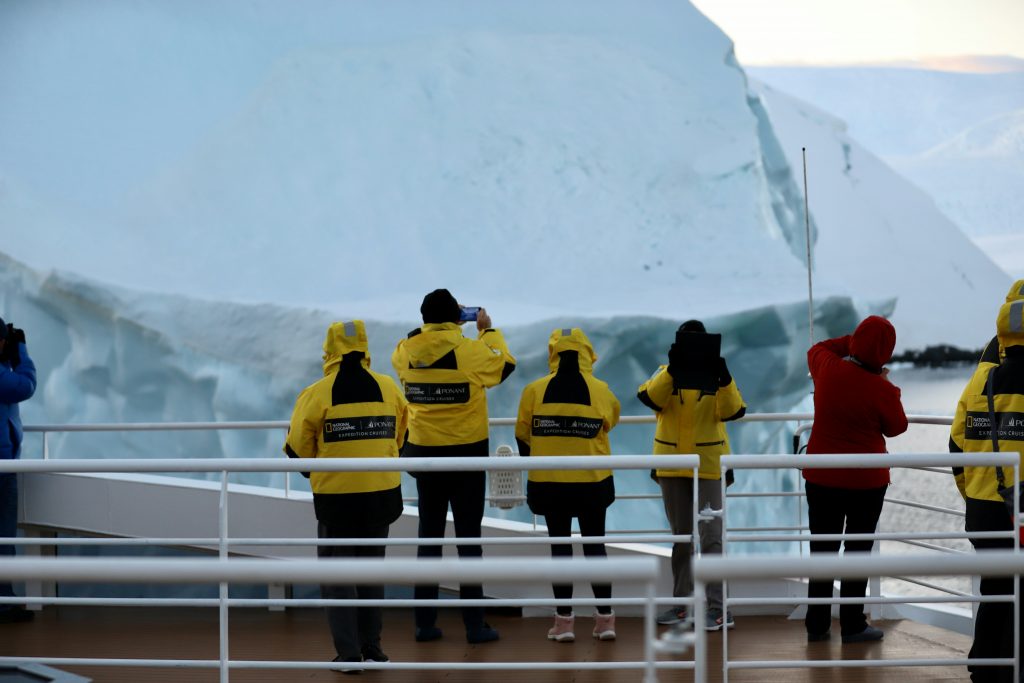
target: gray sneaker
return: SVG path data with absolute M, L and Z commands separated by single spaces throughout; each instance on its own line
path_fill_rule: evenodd
M 659 614 L 656 618 L 656 622 L 661 625 L 674 625 L 682 622 L 687 619 L 687 607 L 672 607 Z
M 724 628 L 732 628 L 736 625 L 730 612 L 726 613 L 724 617 L 721 608 L 709 608 L 706 613 L 706 617 L 705 630 L 710 631 L 718 631 Z

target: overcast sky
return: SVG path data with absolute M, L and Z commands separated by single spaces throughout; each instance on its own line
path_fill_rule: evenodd
M 734 40 L 741 64 L 830 64 L 922 60 L 934 57 L 969 55 L 1006 55 L 1024 58 L 1024 0 L 691 0 L 695 5 Z

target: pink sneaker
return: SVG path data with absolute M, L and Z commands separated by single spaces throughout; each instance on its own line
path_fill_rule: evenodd
M 565 616 L 556 613 L 553 627 L 548 631 L 547 638 L 558 642 L 573 642 L 575 638 L 573 630 L 574 626 L 574 615 L 572 614 Z
M 593 637 L 603 641 L 612 640 L 616 640 L 615 625 L 615 617 L 614 613 L 605 614 L 595 613 L 595 624 L 593 632 Z

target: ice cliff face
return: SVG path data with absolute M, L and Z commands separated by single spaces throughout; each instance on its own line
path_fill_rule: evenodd
M 325 329 L 336 316 L 328 311 L 201 301 L 173 295 L 142 294 L 59 273 L 40 274 L 6 257 L 0 259 L 0 305 L 14 323 L 27 329 L 30 352 L 40 371 L 37 397 L 23 405 L 23 416 L 27 424 L 134 422 L 285 420 L 300 389 L 321 377 L 320 349 Z M 636 387 L 663 362 L 678 321 L 643 316 L 594 318 L 572 316 L 503 328 L 520 364 L 508 381 L 488 393 L 491 416 L 514 416 L 523 385 L 547 373 L 547 337 L 555 326 L 580 325 L 588 332 L 599 356 L 595 372 L 619 395 L 625 415 L 648 413 L 635 397 Z M 729 364 L 752 411 L 786 411 L 809 394 L 802 340 L 807 334 L 804 303 L 781 306 L 766 306 L 706 320 L 709 328 L 722 332 Z M 50 435 L 50 457 L 281 457 L 281 431 L 245 431 Z M 732 427 L 733 446 L 738 453 L 786 448 L 786 428 L 751 424 Z M 390 352 L 413 325 L 368 321 L 372 367 L 391 375 Z M 619 453 L 644 453 L 650 450 L 654 427 L 622 425 L 613 432 L 613 449 Z M 841 334 L 855 323 L 859 314 L 849 299 L 838 298 L 824 303 L 825 334 Z M 653 503 L 643 501 L 617 511 L 630 525 L 656 523 L 664 513 Z M 644 473 L 620 473 L 616 478 L 621 491 L 654 489 Z M 245 483 L 283 485 L 282 477 L 257 474 L 237 479 Z M 492 430 L 492 445 L 514 442 L 511 427 Z M 24 457 L 39 457 L 42 449 L 40 436 L 29 435 Z M 779 484 L 752 478 L 743 487 L 755 489 Z

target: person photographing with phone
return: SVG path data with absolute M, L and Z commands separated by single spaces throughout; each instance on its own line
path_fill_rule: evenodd
M 409 432 L 401 457 L 486 457 L 490 454 L 486 389 L 500 384 L 515 370 L 515 362 L 500 331 L 491 327 L 492 321 L 484 308 L 463 308 L 446 288 L 427 293 L 420 308 L 424 325 L 411 331 L 398 345 L 391 359 L 409 403 Z M 484 504 L 486 480 L 484 471 L 417 472 L 416 476 L 419 512 L 419 539 L 444 538 L 447 512 L 451 506 L 457 538 L 480 538 Z M 482 643 L 497 640 L 500 635 L 484 621 L 483 607 L 463 607 L 462 614 L 468 643 Z M 441 639 L 442 631 L 436 624 L 436 607 L 415 607 L 415 639 L 421 643 Z M 415 599 L 437 599 L 438 585 L 416 585 L 414 592 Z M 484 597 L 481 585 L 460 585 L 462 599 L 478 599 Z M 422 558 L 436 558 L 442 555 L 441 545 L 420 545 L 416 554 Z M 458 545 L 459 558 L 481 558 L 481 545 Z M 476 340 L 464 337 L 461 325 L 475 320 L 478 333 Z
M 36 369 L 28 353 L 24 331 L 0 320 L 0 459 L 16 459 L 20 457 L 23 433 L 18 404 L 31 398 L 36 388 Z M 17 534 L 18 493 L 17 486 L 17 475 L 13 473 L 0 473 L 0 538 L 14 538 Z M 0 609 L 0 623 L 13 623 L 30 621 L 35 614 L 19 605 L 1 604 Z M 9 598 L 15 596 L 11 582 L 0 582 L 0 596 Z M 0 557 L 10 557 L 16 555 L 13 544 L 0 545 Z
M 697 487 L 698 509 L 722 510 L 720 457 L 730 452 L 725 422 L 740 419 L 746 413 L 746 406 L 720 352 L 721 335 L 707 333 L 702 321 L 690 320 L 680 326 L 668 354 L 668 365 L 661 365 L 653 376 L 638 388 L 638 399 L 657 413 L 657 423 L 653 449 L 654 454 L 698 454 L 700 458 Z M 690 534 L 693 528 L 693 470 L 659 469 L 653 473 L 661 489 L 665 511 L 673 535 Z M 692 543 L 674 543 L 672 552 L 673 596 L 678 598 L 692 596 L 693 584 L 691 563 Z M 707 585 L 706 623 L 698 626 L 713 631 L 734 626 L 732 615 L 723 611 L 721 582 Z M 722 517 L 716 517 L 699 524 L 700 549 L 703 554 L 721 554 Z M 658 624 L 669 625 L 680 623 L 687 618 L 687 608 L 676 604 L 658 615 Z

